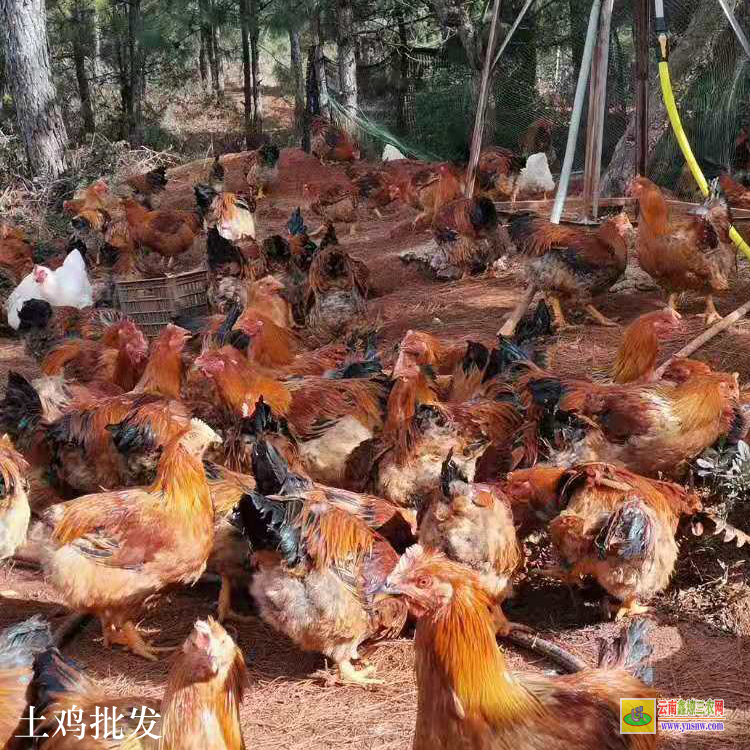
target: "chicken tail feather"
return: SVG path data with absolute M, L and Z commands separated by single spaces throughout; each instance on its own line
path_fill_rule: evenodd
M 598 665 L 599 669 L 624 669 L 647 685 L 653 685 L 653 672 L 651 661 L 653 649 L 649 641 L 649 636 L 651 629 L 651 624 L 646 618 L 638 618 L 631 621 L 618 637 L 609 642 L 600 639 Z
M 22 435 L 30 435 L 36 428 L 43 417 L 43 406 L 39 395 L 31 383 L 18 373 L 14 371 L 9 371 L 5 396 L 0 405 L 0 430 L 7 433 L 15 440 Z

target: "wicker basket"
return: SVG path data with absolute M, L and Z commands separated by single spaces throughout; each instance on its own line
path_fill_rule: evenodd
M 180 314 L 199 315 L 208 313 L 209 307 L 207 296 L 208 279 L 206 268 L 201 268 L 196 270 L 158 278 L 115 282 L 116 292 L 116 303 L 122 312 L 133 320 L 149 338 L 156 338 L 163 328 Z

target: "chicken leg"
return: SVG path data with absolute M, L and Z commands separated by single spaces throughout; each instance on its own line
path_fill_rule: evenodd
M 718 312 L 715 306 L 712 295 L 706 295 L 705 299 L 706 301 L 706 305 L 705 312 L 700 316 L 705 318 L 705 325 L 708 327 L 722 320 L 723 318 Z
M 555 323 L 555 327 L 558 332 L 570 327 L 564 316 L 562 306 L 558 297 L 553 295 L 548 295 L 548 299 L 553 315 Z
M 342 682 L 352 684 L 364 686 L 377 685 L 383 685 L 384 681 L 372 677 L 376 670 L 376 666 L 372 665 L 360 670 L 355 669 L 350 660 L 348 659 L 341 662 L 337 665 Z
M 104 645 L 109 646 L 115 644 L 124 646 L 134 653 L 150 661 L 158 661 L 158 655 L 156 654 L 174 651 L 178 647 L 156 647 L 152 646 L 141 636 L 136 627 L 131 621 L 126 621 L 120 630 L 111 626 L 108 628 L 103 628 L 104 638 Z
M 256 617 L 242 615 L 234 611 L 231 605 L 231 581 L 226 577 L 222 576 L 221 583 L 221 588 L 218 601 L 217 616 L 218 620 L 222 625 L 227 620 L 232 620 L 243 623 L 253 623 L 257 621 Z
M 608 603 L 610 616 L 613 612 L 615 621 L 618 621 L 628 616 L 636 616 L 640 614 L 644 614 L 648 612 L 650 608 L 645 605 L 640 605 L 635 597 L 633 597 L 624 601 L 619 608 L 616 604 Z
M 608 318 L 595 308 L 593 304 L 587 304 L 585 308 L 591 317 L 598 323 L 603 326 L 612 327 L 618 327 L 619 325 L 616 321 Z

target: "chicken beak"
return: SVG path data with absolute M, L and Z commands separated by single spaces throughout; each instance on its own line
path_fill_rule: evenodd
M 372 599 L 374 604 L 392 596 L 397 596 L 403 593 L 396 587 L 385 582 L 374 592 Z

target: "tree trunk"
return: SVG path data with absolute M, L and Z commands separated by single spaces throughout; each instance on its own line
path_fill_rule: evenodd
M 214 27 L 214 37 L 215 55 L 217 64 L 218 72 L 219 89 L 221 97 L 223 98 L 225 90 L 225 75 L 224 54 L 221 46 L 222 32 L 221 26 L 217 23 Z
M 260 12 L 258 0 L 249 0 L 249 20 L 251 63 L 251 80 L 253 109 L 251 125 L 253 136 L 255 141 L 263 132 L 263 114 L 260 69 L 260 48 L 259 44 L 260 30 Z
M 215 5 L 213 0 L 208 0 L 208 7 L 210 11 L 209 34 L 209 45 L 210 49 L 209 62 L 211 67 L 212 89 L 218 102 L 222 102 L 224 95 L 224 84 L 222 72 L 223 64 L 221 60 L 220 37 L 220 32 L 217 21 L 215 11 Z
M 400 6 L 395 12 L 398 26 L 399 40 L 399 81 L 397 127 L 402 136 L 407 134 L 409 123 L 408 98 L 409 88 L 412 83 L 409 76 L 408 39 L 407 30 L 403 10 Z
M 239 11 L 241 32 L 242 52 L 244 115 L 244 129 L 247 148 L 251 148 L 251 139 L 253 104 L 252 71 L 251 66 L 250 37 L 248 11 L 248 0 L 239 0 Z
M 142 114 L 143 83 L 142 72 L 143 65 L 141 44 L 142 26 L 142 20 L 140 0 L 128 0 L 128 57 L 130 100 L 130 109 L 128 113 L 128 139 L 132 146 L 141 146 L 143 141 Z
M 302 57 L 301 42 L 301 35 L 298 27 L 289 29 L 290 49 L 290 66 L 294 82 L 295 98 L 295 131 L 298 137 L 302 138 L 303 130 L 303 121 L 305 105 L 305 80 Z
M 713 57 L 712 50 L 719 36 L 726 26 L 725 16 L 715 10 L 714 0 L 702 0 L 696 9 L 689 25 L 670 52 L 669 63 L 672 83 L 679 106 L 679 95 L 687 90 L 691 80 Z M 634 112 L 630 118 L 624 134 L 618 143 L 606 172 L 601 181 L 601 195 L 622 195 L 635 170 L 634 150 L 636 117 Z M 648 152 L 652 154 L 655 146 L 670 126 L 659 86 L 652 86 L 649 93 Z M 734 9 L 742 0 L 730 0 L 730 6 Z
M 18 123 L 23 139 L 32 172 L 36 174 L 46 174 L 53 178 L 60 176 L 66 168 L 65 149 L 67 142 L 67 133 L 55 96 L 55 89 L 52 81 L 47 36 L 45 3 L 41 0 L 0 0 L 0 28 L 5 44 L 7 73 L 17 115 Z
M 101 75 L 101 33 L 99 15 L 98 9 L 95 0 L 91 5 L 91 29 L 93 44 L 93 49 L 91 57 L 91 72 L 96 83 Z
M 202 55 L 201 70 L 202 79 L 207 82 L 209 72 L 211 77 L 211 89 L 215 96 L 218 89 L 218 70 L 215 70 L 213 58 L 213 48 L 209 15 L 209 0 L 199 0 L 200 30 L 200 35 L 201 45 L 200 50 Z
M 321 6 L 318 2 L 313 9 L 311 24 L 312 41 L 314 48 L 314 55 L 315 77 L 317 85 L 317 103 L 319 112 L 315 113 L 330 118 L 330 111 L 325 63 L 324 49 L 323 47 L 324 41 L 321 22 Z
M 207 86 L 208 78 L 208 73 L 205 41 L 202 32 L 200 33 L 199 54 L 198 65 L 199 69 L 199 73 L 201 81 L 201 85 L 204 90 Z
M 71 20 L 73 26 L 72 33 L 72 47 L 75 71 L 81 105 L 81 114 L 83 121 L 83 133 L 93 133 L 95 129 L 95 118 L 91 100 L 89 82 L 85 64 L 85 34 L 87 26 L 84 12 L 79 4 L 75 4 L 72 9 Z
M 338 36 L 337 41 L 340 90 L 340 102 L 349 115 L 342 124 L 345 129 L 352 133 L 356 128 L 354 118 L 357 112 L 357 74 L 354 20 L 354 13 L 352 0 L 337 0 L 338 20 Z

